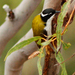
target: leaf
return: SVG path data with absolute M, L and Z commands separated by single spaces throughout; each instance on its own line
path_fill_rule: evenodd
M 63 46 L 63 49 L 66 50 L 72 45 L 69 43 L 62 42 Z
M 56 36 L 55 32 L 53 35 L 48 36 L 48 39 L 52 37 Z
M 50 42 L 51 41 L 47 41 L 40 44 L 43 46 L 45 46 L 49 44 Z
M 66 67 L 65 67 L 65 63 L 62 63 L 64 60 L 63 57 L 59 51 L 58 54 L 56 54 L 56 59 L 61 66 L 62 68 L 62 72 L 61 72 L 61 75 L 67 75 Z M 61 63 L 62 63 L 62 64 Z
M 42 46 L 44 46 L 49 45 L 52 40 L 56 35 L 57 34 L 55 34 L 48 36 L 49 41 L 48 39 L 47 41 L 41 43 L 41 39 L 36 43 Z M 51 38 L 51 39 L 50 40 L 50 38 Z
M 45 56 L 45 54 L 43 50 L 42 51 L 42 46 L 39 50 L 40 52 L 39 57 L 41 58 Z
M 68 1 L 64 3 L 63 7 L 61 8 L 61 12 L 58 17 L 57 22 L 56 34 L 57 40 L 57 49 L 58 54 L 56 54 L 56 58 L 58 62 L 61 66 L 62 68 L 62 70 L 61 75 L 67 75 L 67 72 L 65 67 L 65 63 L 60 64 L 60 63 L 64 61 L 63 57 L 60 52 L 58 52 L 59 49 L 61 44 L 61 39 L 62 27 L 65 15 L 66 15 L 68 8 L 69 5 L 71 0 L 68 0 Z M 66 44 L 64 44 L 64 47 L 69 46 Z
M 34 37 L 27 40 L 25 40 L 16 45 L 9 50 L 4 60 L 6 60 L 7 57 L 13 52 L 20 49 L 25 46 L 31 43 L 32 42 L 42 38 L 43 37 L 38 36 L 36 37 Z
M 42 43 L 41 42 L 41 46 L 44 46 L 49 45 L 53 38 L 51 38 L 51 39 L 46 41 Z
M 38 58 L 37 65 L 39 73 L 39 75 L 42 75 L 42 71 L 41 60 L 42 59 Z
M 39 45 L 41 45 L 41 39 L 39 39 L 37 43 Z
M 65 15 L 66 15 L 68 8 L 69 5 L 71 0 L 68 0 L 68 1 L 64 3 L 63 7 L 61 8 L 61 12 L 58 17 L 57 22 L 57 24 L 56 34 L 57 38 L 57 52 L 59 50 L 61 43 L 61 39 L 62 27 Z
M 39 75 L 42 75 L 42 71 L 41 60 L 43 56 L 44 58 L 44 50 L 43 52 L 42 47 L 39 49 L 40 53 L 38 56 L 39 57 L 37 62 L 38 72 L 39 70 Z

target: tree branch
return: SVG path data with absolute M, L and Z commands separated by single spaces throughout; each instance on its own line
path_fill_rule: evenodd
M 7 17 L 5 22 L 0 26 L 0 57 L 5 47 L 8 42 L 19 30 L 27 20 L 36 8 L 41 1 L 42 0 L 23 0 L 19 6 L 15 9 L 14 8 L 13 12 L 15 16 L 16 17 L 12 20 L 8 17 Z
M 59 74 L 59 69 L 61 68 L 59 66 L 53 66 L 59 62 L 57 62 L 55 57 L 55 53 L 51 52 L 51 54 L 49 59 L 47 58 L 47 55 L 45 56 L 45 64 L 47 64 L 48 65 L 48 69 L 47 70 L 49 71 L 47 73 L 45 68 L 46 66 L 44 65 L 44 72 L 43 75 L 58 75 Z M 45 8 L 46 9 L 46 8 L 52 8 L 56 10 L 60 10 L 61 9 L 61 2 L 62 2 L 62 0 L 45 0 L 44 7 L 43 9 Z M 56 29 L 54 29 L 53 24 L 51 28 L 51 30 L 53 35 L 56 32 Z M 58 25 L 56 23 L 57 19 L 54 19 L 55 21 L 54 21 L 54 24 Z M 47 63 L 47 61 L 50 63 Z M 57 17 L 55 16 L 55 18 Z M 45 6 L 47 6 L 45 7 Z M 55 43 L 56 44 L 56 42 Z M 56 14 L 57 15 L 57 14 Z M 47 58 L 47 59 L 46 59 Z M 46 60 L 47 60 L 47 61 Z M 49 61 L 48 60 L 49 60 Z
M 14 52 L 7 57 L 5 64 L 5 74 L 3 75 L 21 75 L 22 67 L 24 63 L 28 58 L 28 56 L 32 54 L 34 51 L 38 49 L 38 48 L 35 42 L 32 42 L 32 43 L 26 46 L 21 49 Z M 21 39 L 20 40 L 18 43 L 24 40 L 26 40 L 32 37 L 33 37 L 32 29 Z
M 54 0 L 56 1 L 52 0 L 45 0 L 43 8 L 44 9 L 48 8 L 52 8 L 56 10 L 60 10 L 62 0 Z
M 12 53 L 12 54 L 7 57 L 5 64 L 5 75 L 21 75 L 22 67 L 25 61 L 27 61 L 28 56 L 32 54 L 34 51 L 38 49 L 37 44 L 36 46 L 35 42 L 32 42 L 32 43 L 26 46 L 19 50 Z M 59 66 L 53 66 L 58 63 L 57 62 L 55 58 L 55 55 L 53 54 L 52 53 L 50 59 L 49 64 L 49 68 L 48 75 L 58 75 L 59 71 Z M 62 0 L 45 0 L 43 9 L 49 8 L 53 8 L 57 10 L 59 10 L 61 8 L 61 4 Z M 20 40 L 18 43 L 22 41 L 30 38 L 34 36 L 33 35 L 32 29 L 21 39 Z M 20 10 L 17 8 L 16 8 L 16 9 Z M 18 13 L 17 10 L 16 12 Z M 22 14 L 21 16 L 23 16 Z M 20 19 L 21 21 L 21 18 Z

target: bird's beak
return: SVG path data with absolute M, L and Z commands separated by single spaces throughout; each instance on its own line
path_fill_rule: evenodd
M 60 11 L 56 11 L 56 13 L 60 13 Z

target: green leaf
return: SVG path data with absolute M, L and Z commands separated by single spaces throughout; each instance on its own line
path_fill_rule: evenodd
M 66 50 L 72 45 L 69 43 L 62 42 L 63 46 L 63 49 Z
M 45 54 L 43 50 L 42 51 L 42 46 L 39 50 L 40 52 L 39 57 L 41 58 L 45 56 Z
M 61 12 L 58 17 L 57 22 L 56 34 L 57 40 L 57 49 L 58 54 L 56 54 L 56 58 L 58 62 L 61 66 L 62 68 L 62 70 L 61 75 L 67 75 L 67 72 L 65 67 L 65 63 L 63 63 L 61 62 L 65 61 L 64 60 L 63 57 L 60 52 L 58 52 L 59 49 L 61 44 L 61 39 L 62 27 L 65 15 L 66 15 L 68 8 L 69 5 L 71 0 L 68 0 L 68 1 L 64 3 L 61 9 Z M 70 45 L 64 44 L 64 47 L 68 46 L 67 47 Z M 62 63 L 61 65 L 60 63 L 61 63 Z
M 62 72 L 61 72 L 61 75 L 67 75 L 66 67 L 65 67 L 65 63 L 62 63 L 64 60 L 63 57 L 59 51 L 58 54 L 56 54 L 56 59 L 61 66 L 62 68 Z M 62 64 L 61 63 L 62 63 Z
M 43 37 L 38 36 L 36 37 L 34 37 L 27 40 L 25 40 L 16 45 L 9 50 L 4 60 L 6 60 L 7 57 L 13 52 L 20 49 L 25 46 L 31 43 L 32 42 L 42 38 Z
M 42 75 L 42 69 L 41 62 L 41 58 L 38 58 L 37 65 L 39 73 L 39 75 Z
M 50 42 L 51 41 L 47 41 L 42 43 L 41 42 L 41 46 L 45 46 L 49 44 Z
M 48 36 L 48 39 L 57 35 L 55 34 Z
M 41 42 L 41 46 L 44 46 L 49 45 L 53 38 L 51 38 L 51 39 L 46 41 L 42 43 Z
M 47 41 L 41 43 L 41 39 L 36 43 L 42 46 L 45 46 L 50 44 L 51 40 L 55 37 L 53 36 L 56 36 L 56 34 L 52 34 L 54 35 L 48 36 L 49 41 L 48 39 Z M 50 38 L 51 38 L 51 39 L 50 40 Z
M 61 39 L 62 27 L 65 15 L 66 15 L 68 8 L 69 5 L 71 0 L 67 0 L 69 1 L 65 2 L 61 9 L 61 12 L 58 17 L 57 22 L 57 24 L 56 34 L 57 38 L 57 52 L 59 50 L 61 43 Z
M 43 52 L 42 47 L 39 49 L 40 53 L 38 56 L 39 57 L 37 62 L 38 72 L 39 70 L 39 75 L 42 75 L 42 71 L 41 60 L 43 56 L 44 58 L 44 50 Z
M 39 39 L 37 43 L 39 45 L 41 45 L 41 39 Z

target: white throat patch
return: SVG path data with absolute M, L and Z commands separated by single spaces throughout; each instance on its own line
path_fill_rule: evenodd
M 51 27 L 52 29 L 52 24 L 51 26 L 53 18 L 55 14 L 54 15 L 50 17 L 46 23 L 46 27 L 44 28 L 47 32 L 48 36 L 52 35 L 51 30 L 52 32 Z

